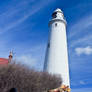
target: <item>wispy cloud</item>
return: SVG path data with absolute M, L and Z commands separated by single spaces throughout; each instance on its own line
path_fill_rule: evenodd
M 89 35 L 85 35 L 85 36 L 80 38 L 76 40 L 74 40 L 69 44 L 71 44 L 70 47 L 73 47 L 77 45 L 82 43 L 87 45 L 89 45 L 87 44 L 92 45 L 91 40 L 92 42 L 92 35 L 90 33 Z
M 72 26 L 71 25 L 69 30 L 70 32 L 68 38 L 70 41 L 71 39 L 69 47 L 74 47 L 79 44 L 83 43 L 84 46 L 84 44 L 88 45 L 92 45 L 91 43 L 92 37 L 91 32 L 92 34 L 91 29 L 92 31 L 92 15 L 86 15 L 88 16 L 84 17 L 76 22 L 77 23 L 73 23 Z
M 23 46 L 21 49 L 21 46 L 19 47 L 20 46 L 16 47 L 16 51 L 14 50 L 16 54 L 14 56 L 15 61 L 18 63 L 24 64 L 25 65 L 31 68 L 34 68 L 38 70 L 42 70 L 43 69 L 43 65 L 44 61 L 45 51 L 46 46 L 43 42 L 43 44 L 42 43 L 38 44 L 36 46 L 32 46 L 27 48 L 24 50 Z
M 81 85 L 85 85 L 86 83 L 85 82 L 81 80 L 80 83 Z
M 14 48 L 15 50 L 16 48 L 16 52 L 20 52 L 22 51 L 20 46 L 23 45 L 22 42 L 18 44 L 17 41 L 19 40 L 16 40 L 16 42 L 11 42 L 13 41 L 10 34 L 8 33 L 11 31 L 12 31 L 18 27 L 16 26 L 18 26 L 22 23 L 27 19 L 29 18 L 31 19 L 33 18 L 32 14 L 33 15 L 38 12 L 45 7 L 50 3 L 54 1 L 53 0 L 49 0 L 45 1 L 41 0 L 40 1 L 32 0 L 13 0 L 17 2 L 15 3 L 17 4 L 12 5 L 14 3 L 16 2 L 14 2 L 13 1 L 11 5 L 11 2 L 7 5 L 6 11 L 4 11 L 1 13 L 0 14 L 0 26 L 1 24 L 0 29 L 0 49 L 1 47 L 0 52 L 0 57 L 8 57 L 9 51 Z M 37 48 L 38 50 L 38 48 L 42 49 L 39 47 L 38 46 L 32 49 L 33 44 L 30 48 L 31 48 L 31 52 L 29 49 L 30 53 L 31 53 L 35 53 L 36 55 L 36 52 L 32 52 L 33 49 L 36 49 L 38 52 L 37 53 L 41 50 L 38 51 Z M 30 21 L 31 28 L 33 24 L 34 23 Z M 23 55 L 21 54 L 23 53 L 20 53 L 21 57 L 25 55 Z M 42 56 L 39 56 L 37 57 L 35 57 L 35 58 L 39 59 L 37 58 L 39 57 L 41 59 L 40 57 Z M 26 55 L 26 59 L 28 56 L 28 59 L 30 54 L 27 56 Z M 32 61 L 34 58 L 34 57 L 30 56 L 30 58 L 33 58 Z M 22 28 L 26 26 L 20 26 Z M 23 49 L 25 47 L 24 45 Z M 5 5 L 4 8 L 6 7 Z M 14 43 L 14 45 L 12 44 Z M 30 44 L 29 42 L 28 44 Z M 25 59 L 24 61 L 26 61 Z M 31 32 L 30 33 L 31 35 Z M 16 37 L 17 39 L 17 36 Z M 25 50 L 24 51 L 25 53 Z
M 85 47 L 84 48 L 82 47 L 75 48 L 76 54 L 79 55 L 83 54 L 88 55 L 92 54 L 92 48 L 89 46 Z
M 27 54 L 29 55 L 22 55 L 18 57 L 17 58 L 16 62 L 22 64 L 23 64 L 29 67 L 34 68 L 34 66 L 35 66 L 37 62 L 36 58 L 33 58 L 31 54 Z
M 81 32 L 87 31 L 89 30 L 84 30 L 87 28 L 91 26 L 92 24 L 92 15 L 88 15 L 80 19 L 76 22 L 71 25 L 69 29 L 70 32 L 69 39 L 73 37 Z
M 68 36 L 69 44 L 70 64 L 70 68 L 72 72 L 71 76 L 72 80 L 71 82 L 72 87 L 77 87 L 75 88 L 82 86 L 82 87 L 87 86 L 89 85 L 87 84 L 91 84 L 92 82 L 90 83 L 91 77 L 88 75 L 91 75 L 92 73 L 90 70 L 91 70 L 91 65 L 92 65 L 91 61 L 91 57 L 90 57 L 92 54 L 92 41 L 91 43 L 92 39 L 92 14 L 87 14 L 89 15 L 84 16 L 80 19 L 77 20 L 77 22 L 71 22 L 73 23 L 72 26 L 69 27 L 69 32 Z M 92 89 L 88 88 L 90 89 L 85 89 L 80 88 L 76 89 L 72 89 L 72 92 L 91 92 Z M 89 79 L 87 82 L 86 79 Z M 84 72 L 85 70 L 85 74 Z M 88 66 L 90 67 L 87 67 Z
M 92 88 L 75 88 L 77 89 L 72 89 L 71 92 L 92 92 Z
M 30 6 L 30 4 L 28 3 L 23 3 L 21 0 L 21 3 L 17 6 L 19 7 L 14 7 L 14 9 L 11 9 L 9 10 L 5 13 L 1 15 L 0 16 L 2 16 L 4 20 L 4 17 L 7 17 L 8 14 L 8 17 L 11 17 L 9 19 L 7 18 L 8 20 L 7 19 L 8 23 L 6 25 L 4 21 L 4 24 L 1 26 L 4 26 L 0 28 L 0 34 L 4 33 L 15 27 L 21 23 L 23 23 L 26 19 L 30 17 L 36 13 L 41 9 L 43 9 L 43 7 L 44 7 L 50 3 L 51 1 L 52 3 L 52 0 L 48 0 L 45 2 L 41 0 L 40 1 Z M 22 16 L 17 19 L 15 20 L 17 21 L 13 21 L 9 22 L 12 18 L 14 15 L 16 18 L 17 15 Z M 21 6 L 25 6 L 27 7 L 22 7 L 21 9 Z

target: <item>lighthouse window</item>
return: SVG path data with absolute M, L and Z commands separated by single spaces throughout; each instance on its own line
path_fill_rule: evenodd
M 50 43 L 48 43 L 48 48 L 50 48 Z
M 57 23 L 55 23 L 55 28 L 57 25 Z
M 54 18 L 58 17 L 56 16 L 57 14 L 55 11 L 52 15 L 53 19 Z

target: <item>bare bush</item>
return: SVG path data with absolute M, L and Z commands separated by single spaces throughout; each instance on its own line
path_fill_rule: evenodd
M 15 88 L 19 91 L 17 92 L 43 92 L 45 90 L 56 88 L 60 86 L 62 82 L 60 77 L 57 75 L 53 75 L 49 74 L 46 72 L 39 72 L 32 70 L 29 69 L 21 65 L 15 64 L 10 64 L 10 65 L 2 67 L 0 67 L 0 92 L 10 92 L 7 90 L 10 90 L 10 88 Z

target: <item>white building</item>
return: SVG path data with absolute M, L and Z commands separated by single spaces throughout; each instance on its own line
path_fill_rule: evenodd
M 66 19 L 65 21 L 63 13 L 60 9 L 56 9 L 53 13 L 52 15 L 52 19 L 49 23 L 49 28 L 50 30 L 48 43 L 47 48 L 45 60 L 44 69 L 46 71 L 53 74 L 60 74 L 63 80 L 63 84 L 65 85 L 69 85 L 70 87 L 69 77 L 69 73 L 68 58 L 67 44 L 66 31 Z

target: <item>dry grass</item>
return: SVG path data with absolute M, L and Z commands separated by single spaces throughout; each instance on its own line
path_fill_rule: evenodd
M 7 90 L 10 90 L 10 88 L 16 88 L 18 92 L 43 92 L 45 90 L 56 88 L 60 86 L 62 82 L 60 77 L 57 75 L 53 75 L 49 74 L 46 72 L 39 72 L 32 70 L 29 69 L 21 65 L 15 64 L 11 64 L 5 67 L 0 67 L 0 92 L 10 92 Z

